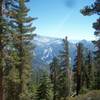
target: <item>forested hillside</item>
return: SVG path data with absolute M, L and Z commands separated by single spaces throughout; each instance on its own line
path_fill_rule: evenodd
M 100 0 L 94 0 L 89 6 L 81 7 L 79 13 L 84 16 L 87 16 L 91 18 L 90 16 L 94 15 L 99 18 L 94 22 L 92 26 L 95 30 L 94 34 L 96 38 L 91 41 L 85 40 L 76 40 L 79 42 L 71 42 L 67 33 L 62 40 L 62 38 L 48 38 L 38 36 L 39 33 L 35 33 L 37 24 L 35 22 L 38 18 L 29 13 L 33 10 L 30 8 L 31 2 L 35 2 L 37 1 L 23 0 L 0 0 L 0 100 L 100 100 Z M 70 8 L 74 7 L 75 0 L 65 0 L 67 4 L 66 6 Z M 48 17 L 45 21 L 50 20 Z M 43 13 L 41 8 L 40 13 Z M 74 33 L 73 36 L 74 38 L 76 33 Z M 42 7 L 42 4 L 38 6 Z M 49 3 L 45 2 L 48 4 L 51 2 L 49 1 Z M 71 23 L 66 23 L 69 25 Z M 34 6 L 31 7 L 34 9 Z M 80 19 L 81 21 L 84 19 Z M 74 24 L 73 22 L 73 26 L 75 26 Z M 77 30 L 71 29 L 75 31 Z M 81 32 L 80 37 L 81 39 Z M 79 21 L 79 19 L 76 20 Z

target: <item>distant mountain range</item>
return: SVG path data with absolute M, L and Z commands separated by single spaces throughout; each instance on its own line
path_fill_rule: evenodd
M 40 36 L 36 36 L 32 42 L 33 42 L 34 45 L 35 43 L 35 48 L 34 57 L 35 55 L 33 62 L 33 67 L 36 68 L 44 69 L 44 68 L 48 69 L 49 68 L 48 66 L 51 61 L 52 61 L 53 57 L 54 57 L 58 56 L 60 51 L 63 50 L 63 46 L 62 43 L 63 45 L 62 39 L 57 38 L 53 38 Z M 76 44 L 79 42 L 83 43 L 85 45 L 83 46 L 89 49 L 92 50 L 94 49 L 94 46 L 92 42 L 91 41 L 83 40 L 80 41 L 76 40 L 70 40 L 69 43 L 69 51 L 72 64 L 74 61 L 74 59 L 76 55 Z

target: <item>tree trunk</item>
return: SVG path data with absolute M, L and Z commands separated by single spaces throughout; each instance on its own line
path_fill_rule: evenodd
M 0 95 L 0 100 L 3 100 L 3 73 L 2 68 L 0 68 Z M 3 66 L 0 66 L 1 67 Z
M 2 26 L 0 26 L 0 100 L 3 100 L 3 67 L 2 63 L 3 59 L 3 50 L 2 39 L 1 34 L 2 36 Z M 0 0 L 0 17 L 1 17 L 2 17 L 2 8 L 3 0 Z M 0 18 L 0 22 L 1 24 L 2 19 Z
M 76 91 L 76 95 L 78 95 L 81 87 L 81 49 L 80 44 L 77 48 L 77 54 L 78 58 L 77 67 L 77 84 Z

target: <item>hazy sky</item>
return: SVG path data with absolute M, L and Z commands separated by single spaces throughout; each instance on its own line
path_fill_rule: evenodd
M 34 23 L 33 23 L 37 28 L 35 32 L 40 35 L 45 36 L 53 37 L 64 38 L 66 36 L 68 36 L 69 39 L 75 40 L 86 39 L 90 40 L 94 38 L 94 29 L 92 27 L 92 23 L 96 21 L 97 16 L 95 15 L 88 17 L 89 16 L 85 17 L 82 14 L 81 16 L 80 9 L 82 8 L 86 5 L 90 5 L 94 0 L 30 0 L 30 3 L 28 3 L 29 8 L 31 9 L 30 14 L 30 15 L 34 17 L 38 17 L 38 20 L 34 21 Z

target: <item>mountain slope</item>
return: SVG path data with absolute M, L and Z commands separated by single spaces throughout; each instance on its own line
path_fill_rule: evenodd
M 58 56 L 60 51 L 63 50 L 63 46 L 62 43 L 63 45 L 62 39 L 54 38 L 44 37 L 40 36 L 36 36 L 32 42 L 34 43 L 36 47 L 35 50 L 35 58 L 33 62 L 33 66 L 36 66 L 40 68 L 44 68 L 52 61 L 53 57 Z M 70 42 L 69 40 L 69 51 L 72 64 L 74 61 L 75 55 L 76 57 L 76 43 L 80 42 L 84 44 L 85 47 L 91 50 L 93 50 L 94 46 L 93 46 L 92 42 L 84 40 L 80 41 L 71 40 Z

